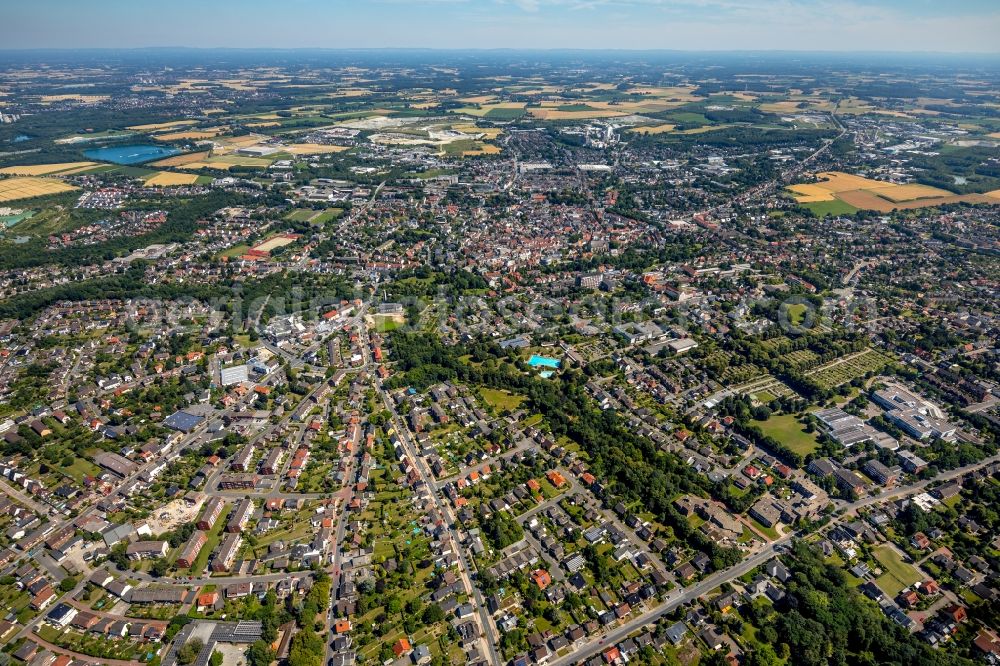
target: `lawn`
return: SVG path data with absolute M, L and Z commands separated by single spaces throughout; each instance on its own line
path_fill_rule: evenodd
M 244 255 L 250 249 L 249 245 L 245 244 L 240 244 L 235 246 L 234 246 L 225 251 L 221 253 L 220 257 L 231 258 L 238 257 Z
M 373 315 L 373 321 L 375 330 L 384 333 L 390 332 L 402 326 L 405 322 L 405 318 L 394 315 Z
M 309 209 L 295 209 L 285 216 L 285 220 L 307 222 L 312 219 L 313 216 L 316 215 L 316 211 Z
M 506 391 L 484 388 L 480 388 L 480 393 L 485 401 L 497 410 L 514 410 L 518 408 L 524 400 L 524 396 L 513 394 Z
M 795 303 L 787 306 L 787 310 L 789 321 L 793 326 L 800 326 L 805 318 L 806 311 L 807 309 L 805 304 L 801 303 Z
M 903 561 L 899 555 L 892 547 L 884 545 L 874 549 L 874 554 L 883 569 L 883 574 L 875 580 L 877 584 L 888 596 L 895 597 L 902 590 L 922 580 L 921 574 L 912 566 Z
M 755 393 L 753 397 L 763 404 L 768 404 L 777 398 L 770 392 L 766 390 L 763 390 Z
M 78 482 L 82 483 L 83 477 L 87 475 L 96 477 L 100 475 L 101 470 L 95 465 L 88 460 L 81 457 L 75 456 L 72 464 L 67 467 L 59 467 L 60 471 L 71 477 Z
M 815 433 L 807 433 L 794 415 L 771 416 L 767 421 L 760 424 L 762 431 L 766 434 L 785 444 L 789 449 L 800 455 L 805 456 L 819 448 Z
M 780 535 L 776 525 L 771 527 L 766 527 L 755 519 L 751 518 L 749 520 L 755 529 L 769 539 L 773 541 L 779 539 Z
M 207 535 L 207 541 L 200 551 L 192 566 L 186 573 L 192 576 L 200 575 L 206 566 L 211 555 L 221 541 L 222 537 L 222 532 L 226 524 L 231 507 L 227 505 Z M 181 549 L 177 549 L 177 552 L 171 557 L 175 558 Z M 182 568 L 177 570 L 184 571 Z
M 339 208 L 329 208 L 322 212 L 311 220 L 312 223 L 319 225 L 339 218 L 343 214 L 343 209 Z

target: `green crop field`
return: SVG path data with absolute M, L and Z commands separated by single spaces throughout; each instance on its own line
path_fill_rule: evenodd
M 800 204 L 801 207 L 808 209 L 814 213 L 817 217 L 852 215 L 858 211 L 859 209 L 845 202 L 835 199 L 830 201 L 816 202 Z
M 526 111 L 522 108 L 494 108 L 487 112 L 484 116 L 487 120 L 502 121 L 509 121 L 518 119 L 525 115 Z

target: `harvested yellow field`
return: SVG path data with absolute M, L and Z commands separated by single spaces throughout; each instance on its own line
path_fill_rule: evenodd
M 344 89 L 325 94 L 324 97 L 336 99 L 343 98 L 351 98 L 362 97 L 371 94 L 371 91 L 366 89 Z
M 129 126 L 127 129 L 138 131 L 151 131 L 166 130 L 195 124 L 198 122 L 194 120 L 179 120 L 168 122 Z
M 217 153 L 222 153 L 257 144 L 268 137 L 262 135 L 253 134 L 249 135 L 236 137 L 219 137 L 215 143 L 219 146 Z
M 837 193 L 836 198 L 857 208 L 882 212 L 890 212 L 895 209 L 904 210 L 963 202 L 971 204 L 990 203 L 995 203 L 995 201 L 983 195 L 974 194 L 966 195 L 953 195 L 921 199 L 909 201 L 893 202 L 880 195 L 877 190 L 855 190 Z
M 501 153 L 501 147 L 491 144 L 483 144 L 480 148 L 476 150 L 463 151 L 462 155 L 465 157 L 481 156 L 486 155 L 495 155 Z
M 31 176 L 41 176 L 73 171 L 96 166 L 96 162 L 73 162 L 71 163 L 59 163 L 8 167 L 0 169 L 0 174 L 8 175 Z
M 211 169 L 228 170 L 233 166 L 238 166 L 264 168 L 270 166 L 273 160 L 269 159 L 261 158 L 246 157 L 237 155 L 226 155 L 207 158 L 206 160 L 194 162 L 178 166 L 178 168 L 186 170 Z
M 993 198 L 994 194 L 1000 195 L 1000 191 L 983 195 L 978 194 L 960 195 L 941 189 L 919 184 L 893 184 L 838 172 L 823 172 L 815 175 L 824 180 L 814 184 L 798 184 L 787 187 L 799 203 L 813 203 L 837 199 L 860 209 L 887 212 L 897 209 L 901 210 L 928 207 L 961 202 L 975 204 L 999 202 L 1000 198 Z
M 489 103 L 495 100 L 497 97 L 490 95 L 480 95 L 476 96 L 460 98 L 457 100 L 467 104 L 473 104 L 480 105 Z
M 103 165 L 97 164 L 91 164 L 87 165 L 58 172 L 57 174 L 52 174 L 50 175 L 67 176 L 76 175 L 87 172 L 92 170 L 96 167 L 100 167 Z
M 917 184 L 907 184 L 903 185 L 891 184 L 885 187 L 879 187 L 867 188 L 875 192 L 879 195 L 894 202 L 910 201 L 927 198 L 954 196 L 954 193 L 941 189 L 929 186 Z
M 995 132 L 988 134 L 989 137 L 994 138 L 1000 139 L 1000 132 Z
M 994 199 L 1000 202 L 1000 189 L 985 193 L 985 196 L 991 199 Z
M 207 151 L 182 154 L 161 160 L 151 164 L 151 166 L 166 167 L 177 167 L 189 165 L 196 162 L 200 162 L 208 158 L 210 153 Z
M 796 195 L 795 198 L 798 203 L 816 203 L 836 200 L 836 197 L 831 193 L 820 195 Z
M 613 111 L 596 109 L 594 110 L 572 111 L 562 111 L 551 108 L 532 108 L 530 111 L 531 115 L 537 118 L 545 120 L 577 120 L 619 117 L 629 114 L 621 111 Z
M 207 128 L 203 130 L 198 130 L 175 132 L 157 135 L 154 138 L 159 141 L 192 140 L 203 140 L 213 138 L 229 128 L 220 127 L 215 128 Z
M 796 195 L 796 199 L 801 203 L 821 201 L 828 201 L 834 199 L 833 192 L 821 186 L 812 184 L 796 184 L 786 188 L 791 191 Z
M 294 144 L 286 146 L 284 150 L 294 155 L 305 155 L 328 154 L 342 152 L 350 149 L 349 147 L 343 146 L 308 143 Z
M 526 104 L 515 102 L 504 102 L 500 103 L 485 104 L 478 108 L 472 107 L 463 107 L 455 110 L 455 112 L 479 117 L 485 116 L 491 111 L 495 109 L 524 109 Z
M 452 127 L 455 130 L 467 134 L 481 136 L 486 139 L 491 140 L 495 140 L 503 133 L 503 129 L 498 127 L 482 128 L 472 125 L 461 125 Z
M 146 179 L 145 185 L 151 187 L 164 187 L 190 185 L 195 183 L 199 177 L 195 174 L 184 174 L 169 172 L 160 172 Z
M 717 125 L 715 126 L 707 125 L 704 126 L 677 131 L 678 134 L 685 134 L 685 135 L 705 133 L 724 129 L 730 125 Z
M 262 122 L 249 123 L 245 126 L 256 128 L 265 128 L 276 127 L 280 126 L 280 122 L 267 121 Z
M 760 110 L 771 113 L 791 113 L 807 109 L 798 107 L 801 102 L 796 101 L 786 100 L 786 101 L 766 103 L 760 105 Z
M 862 189 L 867 189 L 889 185 L 890 184 L 874 180 L 841 172 L 820 172 L 815 175 L 822 182 L 816 183 L 821 187 L 832 192 L 848 191 Z
M 62 193 L 79 189 L 60 180 L 48 178 L 22 177 L 14 177 L 0 180 L 0 202 L 10 201 Z
M 658 134 L 671 132 L 675 129 L 676 125 L 672 124 L 662 124 L 653 126 L 637 127 L 632 129 L 633 132 L 644 134 Z

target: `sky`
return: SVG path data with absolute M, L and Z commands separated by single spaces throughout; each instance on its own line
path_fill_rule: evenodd
M 1 0 L 0 48 L 136 48 L 140 47 L 335 48 L 535 48 L 725 50 L 862 51 L 1000 53 L 1000 0 L 37 0 L 25 1 Z

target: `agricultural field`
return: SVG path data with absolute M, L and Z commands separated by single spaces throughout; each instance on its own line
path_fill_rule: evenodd
M 205 169 L 228 170 L 234 167 L 265 168 L 271 165 L 273 159 L 248 157 L 233 154 L 208 157 L 202 161 L 192 162 L 178 166 L 177 168 L 188 170 L 200 170 Z
M 305 143 L 301 144 L 291 144 L 284 147 L 285 152 L 295 155 L 309 155 L 332 154 L 346 151 L 350 149 L 348 146 L 344 146 L 320 144 Z
M 185 174 L 169 172 L 160 172 L 144 180 L 147 187 L 165 187 L 191 185 L 196 184 L 202 176 L 193 174 Z
M 485 118 L 488 117 L 492 120 L 513 120 L 525 115 L 525 104 L 517 102 L 500 102 L 502 103 L 483 104 L 476 106 L 468 106 L 455 109 L 453 113 L 457 113 Z
M 180 120 L 173 121 L 130 126 L 125 129 L 143 132 L 163 131 L 197 124 L 198 121 L 192 120 Z
M 846 214 L 860 209 L 887 212 L 897 209 L 913 209 L 955 203 L 988 203 L 992 201 L 988 196 L 976 194 L 958 195 L 943 189 L 917 184 L 895 184 L 840 172 L 821 172 L 816 174 L 819 182 L 790 185 L 787 189 L 798 203 L 806 205 L 825 203 L 831 205 L 826 209 L 813 210 L 817 214 Z M 833 203 L 837 202 L 850 208 L 844 210 Z
M 84 162 L 58 163 L 8 167 L 0 169 L 0 175 L 31 176 L 67 175 L 87 170 L 92 167 L 97 166 L 96 162 L 82 161 Z
M 50 178 L 26 177 L 14 177 L 0 180 L 0 202 L 19 200 L 51 195 L 72 191 L 79 189 L 74 186 L 59 180 Z
M 828 201 L 819 201 L 802 204 L 802 207 L 806 208 L 813 212 L 817 217 L 854 215 L 858 210 L 858 208 L 838 199 L 832 199 Z
M 205 160 L 211 155 L 208 150 L 203 152 L 185 153 L 151 163 L 151 166 L 162 167 L 181 167 L 200 162 Z
M 229 128 L 217 127 L 215 128 L 208 128 L 201 130 L 196 130 L 173 132 L 162 134 L 158 134 L 153 137 L 157 140 L 166 142 L 175 141 L 196 141 L 210 139 L 219 135 Z
M 655 134 L 670 133 L 675 129 L 676 125 L 672 124 L 659 124 L 661 125 L 643 126 L 632 128 L 632 132 L 643 134 Z
M 464 157 L 470 157 L 492 155 L 496 155 L 501 153 L 501 147 L 491 144 L 479 144 L 479 147 L 468 150 L 463 150 L 461 154 Z

